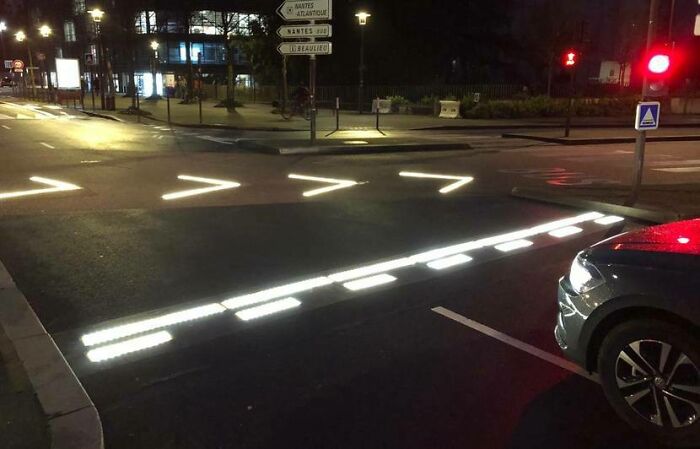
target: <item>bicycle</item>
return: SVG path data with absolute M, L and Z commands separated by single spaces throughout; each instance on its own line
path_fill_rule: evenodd
M 310 104 L 308 100 L 303 101 L 295 100 L 291 105 L 290 109 L 283 108 L 281 115 L 286 120 L 291 120 L 295 116 L 300 116 L 308 122 L 311 118 L 311 113 Z

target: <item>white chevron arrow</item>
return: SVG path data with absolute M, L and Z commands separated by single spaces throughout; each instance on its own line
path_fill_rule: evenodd
M 48 188 L 37 189 L 22 191 L 0 193 L 0 200 L 8 199 L 26 196 L 52 193 L 66 191 L 80 190 L 82 188 L 76 185 L 52 179 L 34 176 L 35 177 L 28 178 L 33 182 L 52 186 Z
M 191 176 L 187 175 L 179 175 L 178 179 L 187 181 L 198 182 L 211 185 L 211 187 L 207 187 L 176 192 L 163 195 L 161 199 L 168 200 L 172 200 L 219 191 L 240 187 L 242 185 L 236 182 L 224 180 Z
M 434 174 L 414 172 L 407 172 L 403 171 L 398 174 L 403 177 L 424 178 L 428 178 L 448 180 L 455 180 L 456 182 L 450 184 L 440 189 L 439 192 L 443 194 L 446 194 L 455 190 L 473 181 L 475 179 L 470 176 L 460 176 L 448 175 Z
M 332 184 L 334 184 L 330 186 L 303 192 L 303 196 L 309 197 L 318 195 L 341 189 L 352 187 L 359 184 L 358 182 L 350 180 L 345 180 L 329 178 L 317 177 L 294 174 L 290 174 L 287 176 L 291 179 L 310 181 Z

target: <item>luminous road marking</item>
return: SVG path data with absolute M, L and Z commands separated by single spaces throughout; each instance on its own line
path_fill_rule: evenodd
M 270 300 L 303 292 L 310 291 L 315 288 L 330 285 L 334 281 L 326 277 L 315 278 L 264 290 L 254 293 L 229 299 L 223 302 L 222 305 L 229 309 L 238 309 Z
M 284 299 L 276 301 L 252 308 L 241 310 L 235 313 L 237 317 L 242 320 L 247 321 L 276 313 L 294 308 L 299 307 L 302 303 L 293 297 L 289 297 Z
M 329 275 L 328 277 L 337 282 L 342 282 L 367 276 L 413 265 L 416 264 L 409 258 L 402 258 L 370 265 Z
M 155 333 L 142 336 L 94 349 L 87 352 L 88 359 L 93 362 L 99 362 L 160 345 L 172 340 L 171 334 L 165 331 L 161 331 Z
M 3 128 L 9 130 L 12 128 L 6 125 L 2 125 Z
M 225 307 L 217 303 L 214 303 L 172 313 L 163 316 L 131 323 L 99 331 L 82 336 L 81 340 L 85 346 L 92 346 L 142 333 L 177 324 L 187 322 L 225 312 Z
M 587 372 L 571 362 L 504 334 L 498 331 L 461 315 L 443 307 L 437 307 L 430 310 L 434 312 L 483 334 L 538 358 L 563 369 L 579 375 L 594 382 L 598 382 L 597 377 Z
M 80 190 L 82 188 L 76 185 L 52 179 L 34 176 L 30 178 L 31 181 L 51 186 L 50 188 L 38 189 L 24 191 L 0 193 L 0 200 L 21 197 L 25 196 L 45 194 L 66 191 Z
M 40 144 L 50 149 L 55 149 L 55 147 L 49 144 L 44 142 L 40 142 Z
M 472 257 L 462 254 L 458 254 L 446 258 L 440 259 L 427 263 L 427 266 L 435 270 L 440 270 L 463 264 L 472 261 L 473 259 Z
M 442 248 L 436 249 L 410 256 L 411 260 L 417 263 L 422 263 L 456 254 L 479 249 L 489 246 L 493 246 L 515 240 L 534 237 L 562 227 L 574 225 L 598 219 L 604 216 L 597 212 L 591 212 L 585 214 L 542 224 L 534 227 L 473 241 L 466 242 Z
M 177 179 L 188 181 L 199 182 L 212 185 L 214 186 L 177 192 L 163 195 L 161 199 L 168 200 L 172 200 L 219 191 L 240 187 L 241 184 L 231 181 L 222 180 L 184 175 L 179 175 Z
M 433 174 L 414 172 L 407 172 L 403 171 L 399 173 L 399 176 L 405 177 L 424 178 L 428 178 L 450 180 L 456 180 L 457 182 L 452 183 L 440 189 L 439 192 L 443 194 L 446 194 L 455 190 L 473 181 L 475 179 L 470 176 L 461 176 L 447 175 Z
M 557 238 L 561 238 L 580 233 L 584 230 L 579 227 L 573 226 L 570 226 L 562 228 L 549 232 L 549 235 Z
M 352 187 L 359 184 L 358 182 L 350 180 L 345 180 L 329 178 L 317 177 L 294 174 L 289 174 L 287 178 L 293 179 L 317 182 L 333 184 L 335 185 L 304 192 L 302 196 L 310 197 L 322 194 L 341 189 Z
M 385 272 L 412 266 L 418 263 L 437 262 L 430 268 L 445 267 L 457 262 L 467 262 L 466 258 L 472 259 L 462 253 L 472 250 L 504 244 L 511 244 L 519 239 L 529 238 L 577 224 L 600 220 L 604 215 L 596 212 L 591 212 L 576 216 L 545 223 L 529 228 L 436 249 L 410 256 L 353 268 L 325 276 L 319 276 L 227 299 L 219 304 L 215 303 L 178 312 L 164 314 L 160 316 L 102 330 L 83 336 L 82 341 L 86 346 L 98 344 L 167 326 L 219 313 L 222 307 L 233 310 L 244 309 L 270 301 L 290 297 L 299 293 L 309 292 L 317 288 L 345 282 L 343 286 L 349 289 L 367 288 L 396 280 L 396 277 L 390 275 Z
M 598 224 L 603 225 L 607 225 L 617 223 L 622 221 L 625 219 L 622 217 L 617 216 L 609 215 L 611 216 L 606 216 L 595 220 L 595 223 Z
M 521 239 L 497 245 L 494 247 L 499 251 L 504 252 L 508 252 L 527 247 L 533 245 L 533 242 L 528 240 Z
M 378 275 L 347 282 L 343 284 L 345 288 L 352 291 L 356 291 L 373 287 L 390 283 L 397 280 L 397 278 L 388 274 L 384 273 Z
M 662 168 L 652 169 L 655 171 L 673 173 L 693 173 L 700 172 L 700 167 L 678 167 L 674 168 Z

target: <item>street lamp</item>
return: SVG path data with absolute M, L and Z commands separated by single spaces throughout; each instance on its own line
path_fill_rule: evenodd
M 52 88 L 51 73 L 50 60 L 46 62 L 48 51 L 43 53 L 43 59 L 40 58 L 41 64 L 46 73 L 47 87 L 50 95 L 51 94 Z M 52 34 L 52 29 L 46 23 L 39 28 L 39 34 L 44 38 L 49 38 Z M 43 87 L 43 75 L 42 77 L 42 89 Z M 50 48 L 50 42 L 49 45 Z
M 33 62 L 32 55 L 29 42 L 25 33 L 21 30 L 15 33 L 15 38 L 17 42 L 21 43 L 26 41 L 27 50 L 28 56 L 28 64 L 29 62 L 28 71 L 30 76 L 30 80 L 32 91 L 32 97 L 36 96 L 33 68 Z
M 101 108 L 106 110 L 105 90 L 106 92 L 105 73 L 105 53 L 100 26 L 105 13 L 100 8 L 95 8 L 88 11 L 88 13 L 91 17 L 93 21 L 95 34 L 96 34 L 98 42 L 99 68 L 99 74 L 98 78 L 100 82 L 98 87 L 100 91 Z M 94 90 L 94 81 L 93 83 L 93 92 Z
M 51 28 L 47 25 L 43 24 L 39 29 L 40 35 L 45 38 L 49 37 L 50 36 L 52 32 Z
M 104 14 L 104 12 L 98 8 L 94 8 L 96 9 L 89 10 L 88 12 L 92 18 L 95 23 L 100 23 Z
M 0 21 L 0 44 L 2 51 L 2 56 L 3 60 L 5 59 L 6 55 L 6 51 L 4 41 L 4 33 L 7 29 L 7 25 L 6 25 L 5 21 Z
M 362 114 L 362 103 L 364 87 L 364 74 L 365 70 L 364 57 L 364 38 L 365 28 L 367 24 L 367 19 L 372 15 L 364 11 L 360 11 L 354 15 L 358 18 L 358 22 L 360 26 L 360 53 L 359 76 L 358 101 L 358 112 Z
M 150 44 L 151 49 L 153 50 L 152 59 L 152 95 L 148 98 L 155 100 L 160 98 L 157 91 L 157 82 L 156 78 L 157 74 L 157 68 L 156 66 L 158 58 L 158 52 L 159 44 L 156 40 L 152 40 Z

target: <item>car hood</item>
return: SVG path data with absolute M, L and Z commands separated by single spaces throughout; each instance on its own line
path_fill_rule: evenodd
M 593 247 L 603 247 L 617 251 L 644 251 L 681 254 L 700 255 L 700 219 L 695 219 L 650 227 L 640 230 L 619 235 L 599 243 Z

